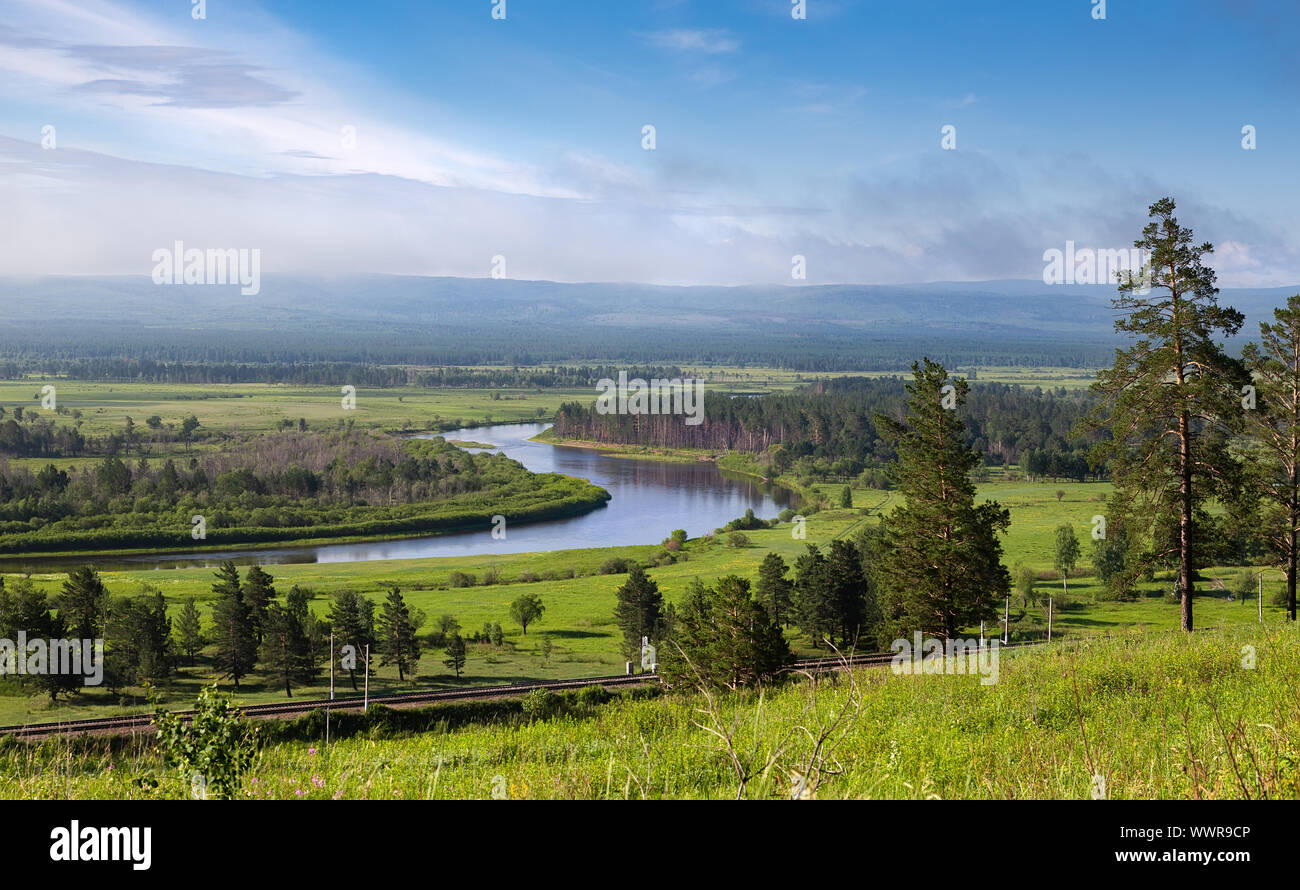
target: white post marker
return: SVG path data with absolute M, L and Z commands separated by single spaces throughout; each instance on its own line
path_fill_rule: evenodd
M 1009 605 L 1010 597 L 1007 595 L 1004 616 L 1004 635 L 1003 644 L 1006 645 L 1009 643 Z

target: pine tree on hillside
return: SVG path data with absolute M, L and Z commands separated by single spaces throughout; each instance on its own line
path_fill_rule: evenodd
M 185 653 L 191 666 L 195 663 L 196 656 L 206 643 L 202 630 L 200 615 L 193 598 L 189 597 L 186 602 L 176 623 L 177 645 L 180 650 Z
M 308 636 L 300 614 L 278 603 L 272 602 L 267 610 L 263 626 L 263 639 L 259 650 L 264 669 L 268 675 L 283 685 L 287 696 L 292 696 L 292 684 L 308 684 L 315 677 L 317 670 Z
M 264 628 L 269 606 L 275 599 L 277 594 L 273 585 L 274 578 L 257 565 L 252 565 L 247 570 L 242 588 L 245 601 L 249 608 L 255 634 L 259 646 L 263 638 Z
M 241 678 L 252 670 L 256 662 L 257 643 L 250 610 L 244 599 L 237 569 L 233 562 L 225 561 L 216 574 L 218 580 L 211 587 L 217 598 L 213 608 L 213 638 L 216 645 L 216 662 L 221 676 L 232 678 L 237 688 Z
M 975 486 L 971 474 L 979 462 L 978 454 L 965 445 L 965 428 L 957 413 L 970 388 L 964 379 L 950 381 L 944 367 L 926 358 L 923 364 L 913 364 L 914 380 L 906 385 L 908 397 L 903 421 L 880 416 L 877 422 L 899 456 L 889 473 L 903 503 L 890 515 L 876 575 L 882 618 L 876 635 L 882 645 L 916 631 L 947 638 L 956 637 L 963 629 L 996 617 L 996 605 L 1010 589 L 1010 575 L 1001 562 L 1001 545 L 998 535 L 1009 527 L 1009 512 L 995 502 L 975 503 Z
M 72 571 L 62 586 L 62 590 L 57 602 L 59 616 L 74 639 L 94 639 L 104 638 L 109 609 L 109 594 L 97 572 L 91 566 L 83 566 Z
M 356 674 L 356 665 L 363 665 L 362 656 L 367 645 L 376 646 L 374 606 L 372 601 L 348 588 L 337 593 L 330 609 L 330 621 L 334 634 L 335 658 L 342 659 L 343 646 L 353 646 L 357 660 L 348 662 L 347 666 L 354 691 L 358 689 Z
M 1300 294 L 1290 296 L 1285 307 L 1274 309 L 1275 323 L 1260 323 L 1261 343 L 1250 343 L 1243 349 L 1243 357 L 1253 374 L 1256 396 L 1254 407 L 1244 411 L 1247 430 L 1255 435 L 1257 443 L 1251 454 L 1251 462 L 1267 515 L 1262 525 L 1273 551 L 1283 566 L 1286 577 L 1287 620 L 1296 621 L 1297 563 L 1297 535 L 1300 530 Z
M 764 605 L 775 623 L 788 627 L 791 619 L 791 598 L 793 585 L 787 576 L 788 566 L 776 552 L 769 552 L 760 565 L 756 591 L 757 597 Z
M 734 575 L 718 579 L 712 587 L 706 587 L 696 578 L 679 608 L 672 608 L 672 635 L 660 648 L 660 671 L 670 685 L 734 689 L 772 682 L 794 658 L 780 628 L 769 616 L 765 607 L 751 596 L 749 581 Z
M 417 628 L 412 620 L 410 610 L 401 595 L 399 587 L 393 586 L 390 590 L 382 607 L 378 623 L 378 641 L 382 665 L 397 665 L 399 673 L 399 680 L 404 680 L 407 673 L 414 671 L 419 659 L 419 648 L 416 632 Z
M 630 569 L 624 583 L 616 592 L 615 618 L 624 635 L 624 653 L 627 658 L 639 662 L 643 636 L 653 643 L 658 640 L 662 624 L 663 598 L 656 583 L 649 578 L 642 566 L 634 565 Z
M 1115 323 L 1116 331 L 1136 337 L 1134 345 L 1116 352 L 1114 367 L 1101 371 L 1092 388 L 1102 402 L 1080 426 L 1081 431 L 1108 429 L 1113 436 L 1093 447 L 1093 465 L 1108 464 L 1115 484 L 1107 512 L 1131 530 L 1175 531 L 1169 542 L 1163 534 L 1153 534 L 1146 552 L 1124 569 L 1130 578 L 1172 556 L 1177 562 L 1182 630 L 1192 631 L 1195 571 L 1202 542 L 1198 541 L 1196 515 L 1213 495 L 1228 457 L 1218 434 L 1229 420 L 1238 420 L 1240 390 L 1249 380 L 1242 363 L 1227 356 L 1215 338 L 1235 335 L 1245 319 L 1239 311 L 1217 304 L 1216 273 L 1201 260 L 1214 249 L 1210 243 L 1193 244 L 1192 231 L 1177 224 L 1174 200 L 1165 197 L 1148 208 L 1151 219 L 1134 245 L 1147 251 L 1146 279 L 1136 272 L 1122 275 L 1113 305 L 1123 315 Z
M 834 596 L 826 558 L 815 545 L 807 545 L 807 552 L 795 560 L 792 605 L 796 625 L 811 637 L 814 649 L 824 642 L 829 644 L 838 627 L 835 612 Z

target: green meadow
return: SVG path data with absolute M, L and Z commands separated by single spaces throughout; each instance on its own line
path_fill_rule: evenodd
M 379 602 L 391 585 L 399 586 L 410 605 L 426 613 L 425 637 L 438 615 L 453 614 L 467 632 L 477 632 L 487 622 L 500 622 L 506 635 L 503 645 L 471 644 L 466 672 L 458 681 L 444 665 L 442 649 L 425 649 L 414 682 L 399 683 L 395 668 L 380 666 L 371 681 L 371 692 L 620 674 L 625 664 L 613 615 L 615 592 L 626 576 L 597 574 L 602 564 L 616 556 L 646 561 L 659 549 L 656 542 L 641 546 L 407 560 L 268 566 L 281 594 L 297 583 L 315 591 L 312 608 L 324 616 L 333 593 L 350 587 Z M 1037 590 L 1054 596 L 1053 639 L 1063 639 L 1135 629 L 1168 630 L 1178 627 L 1178 607 L 1163 594 L 1173 583 L 1162 576 L 1142 587 L 1145 596 L 1132 603 L 1095 602 L 1099 585 L 1086 564 L 1092 516 L 1099 512 L 1109 484 L 995 482 L 980 486 L 981 496 L 997 499 L 1011 510 L 1012 525 L 1004 541 L 1004 563 L 1023 562 L 1038 573 Z M 689 540 L 682 561 L 649 571 L 669 602 L 678 600 L 694 577 L 707 580 L 733 573 L 756 580 L 759 563 L 768 551 L 777 552 L 791 565 L 808 544 L 825 545 L 838 535 L 852 535 L 897 503 L 889 491 L 853 490 L 854 509 L 826 509 L 807 517 L 802 540 L 791 523 L 745 533 L 750 543 L 742 549 L 726 545 L 725 537 Z M 104 690 L 90 690 L 52 707 L 44 695 L 0 695 L 0 725 L 122 713 L 141 708 L 141 689 L 114 696 Z M 194 597 L 206 623 L 212 600 L 212 568 L 104 572 L 103 579 L 113 595 L 140 593 L 148 583 L 163 591 L 174 618 L 187 598 Z M 1198 627 L 1258 624 L 1255 601 L 1234 602 L 1212 587 L 1217 577 L 1228 587 L 1246 568 L 1215 568 L 1204 571 L 1209 590 L 1195 599 Z M 1084 549 L 1084 566 L 1070 580 L 1067 595 L 1051 565 L 1054 528 L 1065 521 L 1073 524 Z M 1047 609 L 1011 602 L 1011 640 L 1037 640 L 1047 636 Z M 203 657 L 195 667 L 182 667 L 163 697 L 177 706 L 187 704 L 213 673 Z M 509 603 L 524 592 L 539 593 L 546 607 L 545 616 L 525 634 L 509 620 Z M 257 673 L 242 682 L 236 699 L 248 703 L 285 700 L 283 690 Z M 1282 609 L 1268 601 L 1281 582 L 1280 572 L 1269 571 L 1265 585 L 1265 623 L 1281 622 Z M 483 578 L 497 572 L 501 581 L 485 586 L 449 587 L 453 570 Z M 32 575 L 33 582 L 52 594 L 59 590 L 63 574 Z M 301 698 L 327 696 L 327 675 L 319 683 L 294 691 Z M 814 655 L 810 641 L 790 631 L 795 650 Z M 520 575 L 567 575 L 571 570 L 576 577 L 519 582 Z M 550 637 L 550 656 L 543 656 L 542 639 Z M 1001 633 L 1001 625 L 985 628 L 989 637 Z M 824 486 L 826 494 L 835 494 L 843 486 Z M 664 529 L 647 537 L 666 537 L 672 529 Z
M 1293 799 L 1300 795 L 1300 702 L 1293 685 L 1300 672 L 1300 639 L 1293 628 L 1242 626 L 1223 630 L 1081 638 L 1042 650 L 1000 653 L 996 684 L 970 674 L 897 675 L 880 667 L 709 699 L 677 693 L 529 717 L 518 711 L 501 720 L 451 727 L 436 709 L 428 709 L 427 730 L 413 734 L 376 729 L 323 745 L 320 739 L 264 744 L 242 780 L 239 797 L 264 799 L 648 799 L 652 798 L 991 799 Z M 33 799 L 182 798 L 189 795 L 189 777 L 162 765 L 158 752 L 140 738 L 113 745 L 58 739 L 35 745 L 0 745 L 0 797 Z

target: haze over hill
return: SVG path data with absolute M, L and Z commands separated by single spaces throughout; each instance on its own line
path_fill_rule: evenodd
M 1109 360 L 1114 343 L 1113 285 L 1048 285 L 1029 280 L 880 285 L 672 287 L 622 283 L 573 284 L 539 281 L 365 275 L 344 277 L 267 277 L 256 295 L 243 295 L 237 286 L 158 286 L 146 277 L 58 277 L 0 280 L 0 357 L 25 358 L 36 353 L 197 361 L 345 361 L 412 363 L 547 362 L 575 360 L 760 362 L 802 368 L 904 369 L 921 352 L 962 364 L 1098 365 Z M 1258 322 L 1300 288 L 1224 289 L 1219 299 L 1249 316 L 1243 334 L 1254 337 Z

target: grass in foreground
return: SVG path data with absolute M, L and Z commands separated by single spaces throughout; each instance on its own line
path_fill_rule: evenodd
M 852 798 L 1294 798 L 1300 794 L 1300 701 L 1293 686 L 1300 673 L 1300 640 L 1295 629 L 1242 628 L 1185 635 L 1156 633 L 1072 642 L 1044 651 L 1003 654 L 997 684 L 962 675 L 897 676 L 880 669 L 714 700 L 678 694 L 644 701 L 616 701 L 588 717 L 502 723 L 401 738 L 289 743 L 265 746 L 243 784 L 243 795 L 256 798 L 466 799 L 491 797 L 568 799 L 785 797 Z M 162 769 L 154 752 L 140 744 L 116 753 L 79 754 L 67 740 L 28 748 L 10 745 L 0 751 L 0 798 L 97 798 L 185 796 L 187 783 Z

